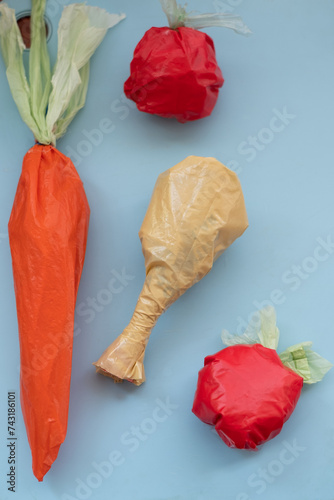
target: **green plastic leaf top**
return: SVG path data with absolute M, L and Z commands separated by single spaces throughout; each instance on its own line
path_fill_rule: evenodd
M 58 29 L 58 50 L 55 68 L 51 74 L 44 20 L 44 16 L 46 0 L 32 0 L 31 23 L 31 44 L 29 56 L 29 82 L 26 76 L 23 61 L 23 51 L 25 47 L 21 34 L 16 21 L 15 12 L 4 3 L 0 5 L 0 45 L 6 67 L 6 73 L 12 95 L 23 120 L 32 131 L 36 140 L 42 144 L 55 144 L 57 139 L 64 135 L 69 124 L 85 103 L 89 79 L 89 60 L 103 39 L 108 29 L 112 27 L 125 18 L 124 14 L 110 14 L 104 10 L 97 7 L 91 7 L 84 4 L 71 4 L 64 7 Z
M 229 346 L 239 344 L 250 344 L 259 343 L 268 348 L 277 349 L 279 338 L 279 331 L 276 325 L 276 314 L 275 309 L 271 306 L 267 306 L 254 314 L 248 326 L 242 335 L 231 335 L 227 330 L 223 330 L 221 336 L 223 343 Z M 320 381 L 333 365 L 327 360 L 312 350 L 312 342 L 307 341 L 292 346 L 282 352 L 279 356 L 284 365 L 302 377 L 305 383 L 312 384 Z
M 228 13 L 210 13 L 196 14 L 188 13 L 185 8 L 180 5 L 174 0 L 159 0 L 166 15 L 169 23 L 169 28 L 176 29 L 180 27 L 190 27 L 196 29 L 200 29 L 210 27 L 223 27 L 231 29 L 237 33 L 243 35 L 250 35 L 252 32 L 244 23 L 240 16 Z

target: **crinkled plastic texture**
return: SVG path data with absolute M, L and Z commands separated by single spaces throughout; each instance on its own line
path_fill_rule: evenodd
M 312 350 L 312 341 L 307 341 L 291 346 L 283 352 L 279 354 L 279 356 L 284 365 L 290 368 L 304 378 L 304 383 L 313 384 L 321 381 L 325 374 L 333 367 L 332 363 L 327 360 Z
M 247 216 L 242 191 L 237 175 L 214 158 L 190 156 L 158 177 L 150 203 L 139 233 L 146 265 L 146 279 L 130 323 L 121 334 L 105 351 L 95 364 L 98 372 L 116 379 L 127 379 L 139 386 L 145 379 L 143 360 L 147 343 L 152 330 L 159 316 L 188 289 L 206 275 L 212 267 L 214 262 L 235 239 L 242 235 L 248 225 Z
M 133 59 L 130 66 L 130 76 L 124 84 L 124 90 L 127 97 L 135 102 L 138 110 L 168 118 L 176 118 L 180 123 L 203 118 L 210 115 L 217 101 L 219 90 L 224 81 L 221 71 L 217 64 L 213 40 L 207 34 L 188 27 L 180 27 L 174 30 L 168 27 L 153 27 L 148 30 L 135 48 Z
M 245 25 L 241 17 L 233 13 L 226 13 L 220 12 L 195 14 L 187 11 L 185 7 L 177 3 L 176 0 L 160 0 L 162 8 L 167 17 L 169 26 L 170 28 L 175 29 L 182 26 L 191 27 L 197 29 L 212 27 L 222 27 L 231 29 L 239 34 L 247 36 L 251 34 L 251 30 Z
M 70 386 L 71 362 L 75 304 L 85 253 L 89 214 L 89 209 L 81 181 L 71 161 L 51 146 L 35 146 L 26 154 L 9 224 L 9 231 L 17 306 L 21 354 L 21 394 L 22 408 L 33 459 L 33 473 L 41 481 L 57 456 L 60 445 L 65 440 Z M 4 4 L 0 4 L 0 46 L 6 67 L 7 78 L 15 102 L 22 117 L 40 144 L 53 144 L 64 134 L 69 124 L 85 102 L 89 76 L 89 60 L 109 29 L 124 18 L 124 14 L 114 15 L 96 7 L 90 7 L 84 4 L 72 4 L 64 8 L 59 24 L 57 60 L 52 80 L 46 40 L 44 17 L 46 0 L 32 0 L 31 25 L 31 43 L 29 61 L 29 83 L 26 76 L 23 61 L 24 44 L 15 17 L 15 11 Z
M 19 332 L 21 365 L 20 378 L 21 405 L 32 454 L 34 475 L 41 481 L 56 458 L 61 444 L 66 436 L 70 386 L 75 302 L 84 261 L 90 211 L 82 182 L 70 159 L 51 146 L 35 145 L 25 156 L 9 223 L 9 234 L 15 289 Z
M 51 143 L 55 145 L 57 139 L 64 135 L 69 124 L 80 109 L 84 106 L 88 87 L 90 59 L 109 29 L 125 18 L 124 14 L 110 14 L 101 8 L 88 6 L 83 3 L 77 3 L 65 6 L 62 13 L 58 29 L 58 48 L 56 65 L 51 79 L 50 63 L 46 40 L 44 20 L 45 0 L 32 0 L 32 23 L 31 44 L 29 60 L 29 83 L 26 77 L 23 63 L 22 54 L 25 47 L 15 17 L 15 11 L 9 8 L 5 3 L 0 5 L 0 45 L 6 66 L 7 77 L 12 94 L 22 118 L 32 131 L 36 140 L 41 143 L 46 144 Z
M 243 449 L 255 449 L 278 434 L 292 413 L 300 396 L 303 385 L 303 378 L 283 365 L 275 350 L 265 347 L 260 344 L 244 345 L 240 344 L 228 347 L 213 355 L 205 358 L 204 367 L 199 371 L 198 382 L 192 410 L 195 415 L 204 422 L 214 426 L 218 434 L 229 447 Z
M 54 141 L 64 135 L 69 124 L 80 109 L 84 106 L 88 87 L 90 68 L 90 58 L 102 41 L 108 30 L 125 18 L 125 14 L 111 14 L 101 8 L 88 6 L 83 3 L 74 3 L 64 7 L 58 29 L 58 49 L 56 65 L 52 77 L 52 89 L 49 99 L 49 104 L 46 119 L 47 128 L 52 131 L 52 137 Z
M 276 325 L 276 313 L 274 307 L 270 306 L 266 307 L 256 312 L 253 316 L 248 326 L 242 335 L 231 335 L 227 330 L 223 330 L 221 337 L 224 344 L 229 346 L 239 344 L 252 344 L 259 343 L 264 346 L 276 350 L 278 346 L 279 336 L 279 331 Z M 311 384 L 321 381 L 324 375 L 332 368 L 333 364 L 312 350 L 312 342 L 307 341 L 292 346 L 288 348 L 283 352 L 278 355 L 285 366 L 291 369 L 303 378 L 304 383 Z
M 221 336 L 223 343 L 229 346 L 237 344 L 250 344 L 259 343 L 264 346 L 276 350 L 279 340 L 279 336 L 280 334 L 276 324 L 276 312 L 273 306 L 267 306 L 254 314 L 246 329 L 242 335 L 231 335 L 227 330 L 223 330 Z

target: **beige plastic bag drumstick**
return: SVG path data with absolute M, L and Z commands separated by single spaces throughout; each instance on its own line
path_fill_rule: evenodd
M 190 156 L 158 177 L 149 206 L 139 233 L 146 265 L 146 278 L 130 323 L 121 334 L 104 352 L 95 365 L 98 372 L 119 381 L 126 379 L 138 385 L 145 381 L 145 375 L 143 362 L 147 343 L 152 330 L 159 316 L 189 288 L 205 276 L 210 270 L 214 262 L 234 240 L 244 232 L 248 225 L 247 216 L 242 191 L 237 175 L 214 158 Z

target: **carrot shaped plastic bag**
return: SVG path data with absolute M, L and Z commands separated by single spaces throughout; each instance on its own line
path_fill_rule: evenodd
M 237 175 L 215 159 L 190 156 L 158 177 L 150 203 L 139 233 L 146 265 L 146 279 L 130 323 L 116 340 L 105 351 L 95 364 L 98 372 L 118 380 L 126 379 L 139 386 L 145 379 L 143 360 L 148 339 L 157 320 L 162 313 L 189 288 L 197 282 L 209 272 L 214 262 L 233 241 L 243 233 L 248 225 L 242 190 Z
M 74 311 L 77 293 L 84 260 L 89 218 L 89 208 L 82 183 L 71 161 L 50 145 L 35 145 L 25 156 L 9 224 L 9 234 L 13 268 L 20 339 L 21 380 L 20 391 L 21 405 L 33 459 L 33 472 L 40 481 L 56 459 L 60 445 L 65 440 L 70 388 Z
M 110 27 L 117 23 L 123 16 L 111 15 L 101 9 L 88 7 L 83 4 L 73 4 L 64 9 L 58 29 L 58 56 L 52 79 L 45 35 L 44 18 L 45 0 L 32 0 L 32 35 L 29 66 L 29 84 L 25 75 L 22 58 L 24 46 L 15 18 L 15 12 L 5 4 L 0 4 L 0 38 L 2 52 L 7 69 L 7 78 L 15 101 L 22 117 L 32 131 L 37 142 L 25 156 L 9 222 L 9 235 L 15 288 L 20 344 L 20 394 L 22 411 L 32 455 L 32 465 L 35 476 L 41 481 L 56 458 L 61 444 L 66 436 L 70 386 L 75 303 L 84 261 L 90 211 L 83 186 L 72 162 L 55 148 L 56 139 L 64 134 L 68 125 L 85 101 L 89 74 L 89 59 Z

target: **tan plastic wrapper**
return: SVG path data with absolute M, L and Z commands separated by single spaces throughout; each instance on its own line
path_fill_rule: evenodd
M 149 206 L 139 233 L 146 265 L 146 278 L 130 323 L 121 334 L 104 352 L 95 365 L 98 372 L 119 381 L 125 379 L 139 385 L 145 381 L 145 375 L 143 362 L 147 343 L 152 330 L 159 316 L 188 289 L 206 275 L 212 267 L 213 263 L 235 239 L 242 235 L 248 225 L 247 217 L 242 190 L 237 175 L 214 158 L 190 156 L 158 177 Z

